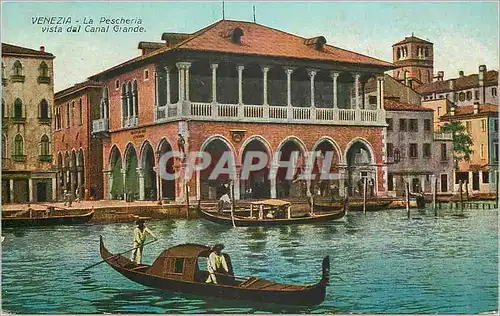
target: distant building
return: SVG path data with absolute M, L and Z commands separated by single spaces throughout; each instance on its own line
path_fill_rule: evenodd
M 424 84 L 429 83 L 433 81 L 433 64 L 434 58 L 433 47 L 433 43 L 419 38 L 413 35 L 398 42 L 393 45 L 393 63 L 398 67 L 393 70 L 393 77 L 400 82 L 401 82 L 408 86 L 415 87 Z
M 445 123 L 440 120 L 441 116 L 442 116 L 449 112 L 449 111 L 454 105 L 454 103 L 448 99 L 444 98 L 445 99 L 430 100 L 424 101 L 422 102 L 422 106 L 426 108 L 431 109 L 434 111 L 433 120 L 434 129 L 435 131 L 439 131 L 441 127 Z
M 54 97 L 53 88 L 53 63 L 54 55 L 45 51 L 43 46 L 38 50 L 2 43 L 2 84 L 3 88 L 2 105 L 2 202 L 41 202 L 56 199 L 56 174 L 52 167 L 52 136 L 51 117 Z
M 476 104 L 468 106 L 452 107 L 448 113 L 441 117 L 442 122 L 460 121 L 466 128 L 474 143 L 471 148 L 473 150 L 470 161 L 460 161 L 457 167 L 455 179 L 455 189 L 458 189 L 459 181 L 468 182 L 471 190 L 486 193 L 495 192 L 495 175 L 498 170 L 498 105 L 494 104 Z
M 86 81 L 55 93 L 54 125 L 54 154 L 57 155 L 54 163 L 58 174 L 58 198 L 62 199 L 65 190 L 69 193 L 82 199 L 94 198 L 95 199 L 103 199 L 102 152 L 102 140 L 91 136 L 92 122 L 101 117 L 100 107 L 102 88 L 98 82 Z
M 476 103 L 483 104 L 487 103 L 492 104 L 498 104 L 498 71 L 494 70 L 487 71 L 486 65 L 480 65 L 478 73 L 464 76 L 463 70 L 459 72 L 459 77 L 444 80 L 444 72 L 439 72 L 437 81 L 418 86 L 414 89 L 421 94 L 423 101 L 443 99 L 447 99 L 459 106 L 472 105 Z

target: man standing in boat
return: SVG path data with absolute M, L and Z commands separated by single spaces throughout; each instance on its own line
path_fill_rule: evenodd
M 143 248 L 148 235 L 156 239 L 158 238 L 145 226 L 145 221 L 142 219 L 138 219 L 136 222 L 137 227 L 134 230 L 134 238 L 133 245 L 134 249 L 132 253 L 132 258 L 130 259 L 138 264 L 142 264 L 142 258 Z
M 209 273 L 206 283 L 218 284 L 216 274 L 228 274 L 229 272 L 228 266 L 225 258 L 221 251 L 225 248 L 223 244 L 216 244 L 212 247 L 212 251 L 208 258 L 207 263 L 207 269 Z

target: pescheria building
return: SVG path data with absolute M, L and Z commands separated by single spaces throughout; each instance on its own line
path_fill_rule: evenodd
M 322 193 L 335 184 L 341 194 L 346 186 L 352 188 L 363 176 L 374 180 L 376 195 L 385 195 L 387 184 L 385 157 L 385 134 L 386 120 L 383 102 L 383 73 L 393 68 L 391 63 L 328 45 L 324 37 L 305 38 L 254 23 L 238 21 L 222 20 L 191 34 L 163 33 L 161 43 L 141 42 L 142 55 L 99 73 L 89 78 L 103 83 L 100 119 L 93 121 L 93 134 L 103 138 L 103 165 L 105 198 L 120 199 L 127 195 L 142 199 L 170 198 L 179 201 L 185 200 L 187 186 L 192 199 L 214 199 L 220 196 L 229 178 L 234 179 L 234 198 L 299 197 L 307 195 L 312 184 L 287 180 L 284 168 L 278 168 L 276 161 L 270 158 L 263 170 L 253 171 L 248 179 L 240 179 L 241 166 L 248 151 L 260 151 L 271 157 L 278 151 L 284 161 L 295 151 L 303 157 L 310 151 L 333 152 L 334 156 L 330 172 L 340 175 L 338 179 L 320 183 Z M 185 152 L 208 152 L 212 158 L 211 166 L 194 174 L 186 187 L 183 177 L 176 180 L 161 180 L 157 167 L 161 156 L 168 151 L 178 150 L 179 134 L 184 140 Z M 230 175 L 221 175 L 215 179 L 208 179 L 213 167 L 224 152 L 230 152 L 236 164 L 230 168 Z M 165 168 L 170 173 L 183 174 L 186 165 L 179 159 L 169 159 Z M 372 80 L 377 87 L 375 95 L 365 93 L 365 85 Z M 277 176 L 269 178 L 269 172 L 277 167 Z

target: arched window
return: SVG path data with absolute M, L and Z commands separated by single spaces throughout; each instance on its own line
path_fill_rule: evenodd
M 16 119 L 22 119 L 23 117 L 23 110 L 22 101 L 18 98 L 17 98 L 14 103 L 14 116 L 12 116 Z
M 425 47 L 424 54 L 425 57 L 429 57 L 429 47 Z
M 459 101 L 463 101 L 461 102 L 465 101 L 465 93 L 464 92 L 460 92 L 459 95 Z
M 51 155 L 50 154 L 50 144 L 49 139 L 47 135 L 43 135 L 41 138 L 41 140 L 40 145 L 41 143 L 40 151 L 40 155 L 45 156 Z
M 398 46 L 397 51 L 397 58 L 398 60 L 401 59 L 401 50 Z
M 82 100 L 80 97 L 79 102 L 79 125 L 82 125 L 83 123 L 83 107 Z
M 44 99 L 43 98 L 39 105 L 40 109 L 40 118 L 43 119 L 49 119 L 49 109 L 47 101 Z
M 429 69 L 428 71 L 427 69 L 427 82 L 431 82 L 432 80 L 431 74 Z
M 48 71 L 48 67 L 46 63 L 43 60 L 39 67 L 39 76 L 42 77 L 49 77 Z
M 134 80 L 133 85 L 133 101 L 135 109 L 134 110 L 136 116 L 138 116 L 138 89 L 137 82 L 138 81 Z
M 130 82 L 128 82 L 127 87 L 127 94 L 128 112 L 128 117 L 129 117 L 133 116 L 134 110 L 133 98 L 132 91 L 132 83 Z
M 69 124 L 70 112 L 70 108 L 69 103 L 66 103 L 65 120 L 65 127 L 68 128 L 69 128 Z
M 468 99 L 469 101 L 472 100 L 472 92 L 471 91 L 467 91 L 466 94 L 467 101 Z
M 7 140 L 5 136 L 6 135 L 2 135 L 2 158 L 6 158 L 7 154 L 7 142 L 6 142 Z
M 22 76 L 22 65 L 19 60 L 15 60 L 17 61 L 15 62 L 13 68 L 14 72 L 14 76 Z
M 127 97 L 126 85 L 124 83 L 122 86 L 121 100 L 122 98 L 122 112 L 123 126 L 125 126 L 126 119 L 128 116 Z
M 71 106 L 71 125 L 74 126 L 75 124 L 74 117 L 75 103 L 76 102 L 72 101 Z
M 495 97 L 497 96 L 497 88 L 493 87 L 491 90 L 492 96 Z
M 421 83 L 422 81 L 421 71 L 419 68 L 418 73 L 418 78 Z
M 18 134 L 18 135 L 15 136 L 14 141 L 13 155 L 16 156 L 22 156 L 24 155 L 23 140 L 22 136 Z

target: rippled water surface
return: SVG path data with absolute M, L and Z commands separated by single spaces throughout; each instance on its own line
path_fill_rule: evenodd
M 435 218 L 430 210 L 426 212 L 412 210 L 414 219 L 408 221 L 404 210 L 396 210 L 368 213 L 350 213 L 340 221 L 324 224 L 268 228 L 230 228 L 202 220 L 149 222 L 148 226 L 162 239 L 146 247 L 144 262 L 151 263 L 162 250 L 176 244 L 188 242 L 207 244 L 221 242 L 226 245 L 225 252 L 230 253 L 236 275 L 253 275 L 285 283 L 314 283 L 321 277 L 321 258 L 329 254 L 331 258 L 331 276 L 326 299 L 322 304 L 312 308 L 294 307 L 199 297 L 150 289 L 127 280 L 104 263 L 83 273 L 79 270 L 100 260 L 98 251 L 99 235 L 103 235 L 110 251 L 118 253 L 131 247 L 133 224 L 88 225 L 68 227 L 4 230 L 5 240 L 2 244 L 2 311 L 18 313 L 145 313 L 261 312 L 276 313 L 475 313 L 498 310 L 498 223 L 496 210 L 465 210 L 466 218 L 452 217 L 453 211 L 442 210 L 439 217 Z

